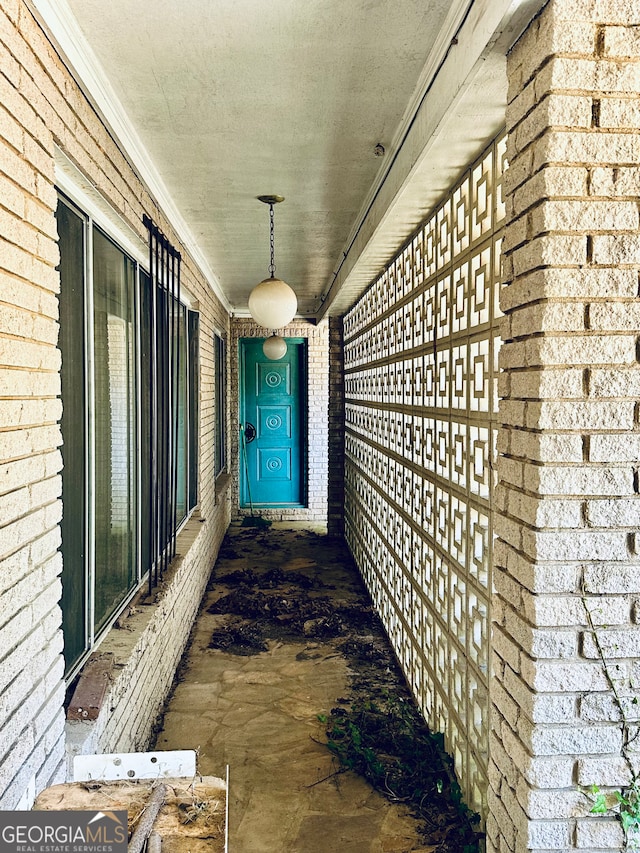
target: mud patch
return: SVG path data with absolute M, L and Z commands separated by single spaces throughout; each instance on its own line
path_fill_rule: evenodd
M 286 571 L 276 567 L 261 573 L 251 569 L 237 570 L 216 578 L 217 583 L 226 586 L 234 586 L 239 585 L 251 588 L 255 586 L 260 589 L 273 589 L 285 586 L 299 587 L 304 589 L 321 588 L 325 586 L 317 576 L 311 577 L 300 572 Z
M 371 635 L 361 636 L 355 635 L 336 646 L 337 650 L 347 657 L 355 668 L 372 664 L 388 666 L 395 666 L 395 660 L 386 642 L 380 642 Z
M 252 655 L 267 651 L 268 647 L 260 628 L 251 622 L 236 622 L 236 623 L 224 626 L 214 631 L 211 637 L 209 648 L 214 648 L 228 652 L 232 654 L 246 656 Z
M 208 613 L 219 615 L 224 614 L 251 621 L 251 630 L 263 638 L 292 641 L 321 640 L 352 636 L 357 630 L 370 629 L 378 621 L 365 596 L 360 596 L 350 601 L 338 601 L 317 592 L 325 586 L 319 578 L 274 568 L 261 573 L 250 569 L 220 575 L 218 583 L 229 590 L 208 607 Z M 235 637 L 240 628 L 237 621 L 227 627 L 218 627 L 211 638 L 210 646 L 234 653 Z M 242 645 L 241 654 L 249 654 Z M 255 652 L 263 650 L 256 646 Z
M 218 554 L 218 560 L 232 560 L 239 559 L 241 556 L 231 544 L 229 540 L 225 539 L 222 544 Z

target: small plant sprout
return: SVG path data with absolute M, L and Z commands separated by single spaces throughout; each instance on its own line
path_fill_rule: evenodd
M 628 768 L 629 778 L 628 784 L 621 789 L 610 792 L 603 792 L 597 784 L 583 791 L 592 801 L 590 813 L 596 815 L 612 815 L 618 819 L 624 832 L 624 850 L 640 850 L 640 778 L 632 759 L 630 749 L 640 732 L 640 728 L 633 728 L 629 711 L 638 707 L 638 697 L 621 696 L 621 692 L 628 683 L 625 672 L 621 666 L 608 660 L 605 648 L 605 644 L 596 627 L 583 584 L 582 591 L 582 602 L 586 613 L 587 623 L 611 693 L 622 731 L 622 741 L 621 754 Z

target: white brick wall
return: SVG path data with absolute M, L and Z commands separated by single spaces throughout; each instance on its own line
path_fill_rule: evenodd
M 631 719 L 637 716 L 628 695 L 640 644 L 633 616 L 640 575 L 637 547 L 639 450 L 637 400 L 640 378 L 637 355 L 639 235 L 636 165 L 640 148 L 637 102 L 640 79 L 637 33 L 640 6 L 616 0 L 551 0 L 508 56 L 509 90 L 507 116 L 509 168 L 504 179 L 508 220 L 504 244 L 503 333 L 499 452 L 495 560 L 493 730 L 488 829 L 488 850 L 619 849 L 623 842 L 621 827 L 613 818 L 590 815 L 591 804 L 580 788 L 596 784 L 606 790 L 628 782 L 628 766 L 621 757 L 623 735 L 617 710 L 593 637 L 585 606 L 589 608 Z
M 148 213 L 180 250 L 179 238 L 81 92 L 23 1 L 7 0 L 0 5 L 0 799 L 0 809 L 29 805 L 32 794 L 65 776 L 65 725 L 60 596 L 61 439 L 59 421 L 61 415 L 58 338 L 58 247 L 54 213 L 56 205 L 54 142 L 100 192 L 104 199 L 142 240 L 147 239 L 141 216 Z M 179 537 L 182 556 L 154 607 L 146 607 L 134 646 L 121 643 L 126 631 L 112 631 L 102 648 L 114 646 L 120 666 L 102 717 L 75 737 L 76 748 L 102 751 L 144 748 L 171 680 L 229 517 L 229 496 L 216 505 L 213 465 L 214 396 L 213 391 L 213 327 L 227 329 L 229 318 L 187 253 L 183 251 L 183 283 L 200 307 L 200 510 L 202 519 Z
M 0 324 L 0 561 L 0 808 L 13 808 L 34 776 L 39 787 L 60 776 L 63 753 L 62 731 L 64 723 L 59 599 L 61 558 L 56 552 L 59 545 L 61 438 L 57 422 L 60 416 L 57 335 L 57 247 L 54 217 L 53 161 L 42 154 L 50 142 L 50 135 L 36 116 L 21 88 L 22 70 L 12 52 L 22 56 L 27 49 L 13 31 L 20 10 L 17 3 L 0 9 L 0 54 L 4 74 L 0 78 Z

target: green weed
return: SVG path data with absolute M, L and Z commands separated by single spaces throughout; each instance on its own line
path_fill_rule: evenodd
M 417 817 L 424 821 L 423 832 L 430 843 L 436 843 L 440 852 L 477 853 L 480 837 L 475 828 L 480 818 L 466 807 L 449 758 L 442 752 L 442 735 L 433 735 L 413 702 L 402 697 L 386 694 L 375 699 L 355 699 L 349 708 L 340 707 L 332 709 L 327 721 L 327 745 L 336 758 L 341 769 L 355 772 L 367 779 L 375 789 L 392 801 L 406 803 Z

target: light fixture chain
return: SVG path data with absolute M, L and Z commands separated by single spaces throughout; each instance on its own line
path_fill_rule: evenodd
M 275 251 L 274 224 L 274 207 L 272 203 L 269 205 L 270 209 L 270 264 L 269 269 L 270 275 L 273 279 L 275 272 L 275 263 L 274 259 Z

